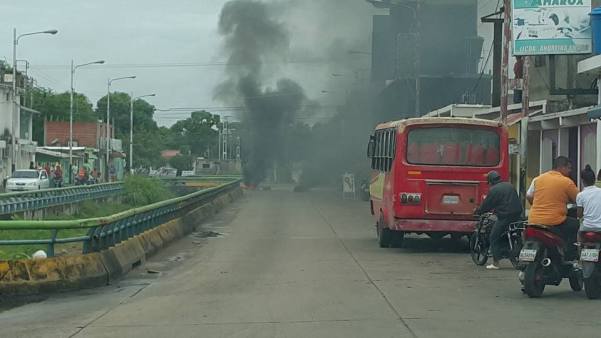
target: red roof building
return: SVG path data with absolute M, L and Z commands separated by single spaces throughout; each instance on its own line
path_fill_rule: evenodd
M 106 134 L 106 124 L 101 122 L 73 122 L 73 146 L 81 146 L 99 149 L 102 147 L 100 143 Z M 44 126 L 44 146 L 69 146 L 69 121 L 45 121 Z M 114 138 L 114 130 L 109 126 L 112 135 L 111 138 Z
M 167 160 L 168 160 L 175 157 L 182 154 L 181 153 L 179 150 L 164 150 L 162 151 L 161 152 L 161 157 Z

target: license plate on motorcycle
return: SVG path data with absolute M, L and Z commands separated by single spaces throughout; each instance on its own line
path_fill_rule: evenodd
M 537 250 L 533 249 L 523 249 L 520 251 L 519 260 L 519 261 L 528 262 L 533 262 L 535 259 L 537 252 Z
M 599 250 L 597 249 L 582 249 L 581 254 L 581 261 L 590 262 L 598 262 L 599 260 Z

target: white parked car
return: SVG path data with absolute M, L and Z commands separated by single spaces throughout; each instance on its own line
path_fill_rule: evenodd
M 46 189 L 50 188 L 50 180 L 45 170 L 16 170 L 12 175 L 7 181 L 6 186 L 6 191 L 28 191 Z

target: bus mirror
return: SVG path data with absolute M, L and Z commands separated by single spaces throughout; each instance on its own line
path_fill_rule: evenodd
M 369 158 L 373 158 L 375 154 L 375 146 L 376 148 L 375 136 L 370 136 L 370 139 L 368 144 L 367 153 L 367 157 Z

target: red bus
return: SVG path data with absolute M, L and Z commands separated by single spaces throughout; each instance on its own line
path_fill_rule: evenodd
M 478 119 L 433 117 L 402 120 L 378 125 L 368 145 L 368 156 L 371 160 L 372 173 L 370 187 L 371 214 L 375 217 L 379 244 L 383 247 L 400 247 L 405 234 L 409 233 L 426 234 L 433 238 L 441 238 L 448 234 L 457 238 L 472 232 L 475 226 L 473 214 L 488 192 L 487 173 L 494 169 L 506 180 L 509 175 L 508 134 L 506 128 L 499 122 Z

